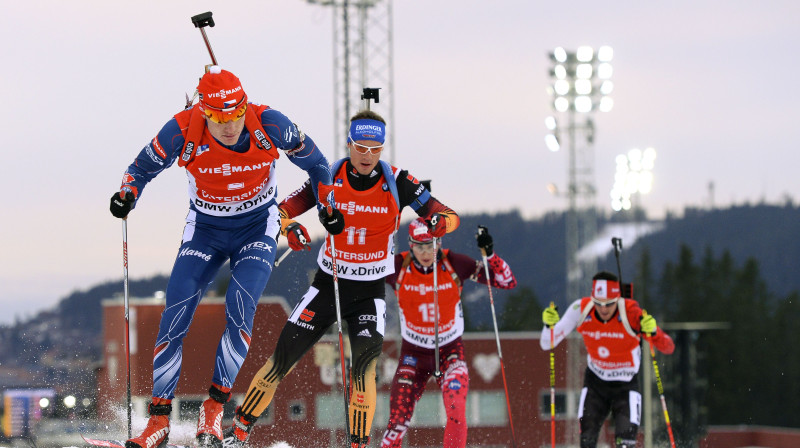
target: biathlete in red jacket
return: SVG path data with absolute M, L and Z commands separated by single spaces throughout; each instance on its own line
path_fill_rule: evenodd
M 638 374 L 641 362 L 641 334 L 647 334 L 655 348 L 666 355 L 674 352 L 674 344 L 670 336 L 659 329 L 653 316 L 645 313 L 634 300 L 621 297 L 620 285 L 616 276 L 602 270 L 593 277 L 592 295 L 573 302 L 560 320 L 554 305 L 543 310 L 544 327 L 540 341 L 543 350 L 551 350 L 550 327 L 553 327 L 553 346 L 557 346 L 574 328 L 582 335 L 587 351 L 587 366 L 579 404 L 580 448 L 592 448 L 596 446 L 600 429 L 609 412 L 614 416 L 616 448 L 632 448 L 636 446 L 636 439 L 641 420 L 642 400 L 638 385 Z
M 385 322 L 385 277 L 394 273 L 394 234 L 397 230 L 402 209 L 407 206 L 428 222 L 434 235 L 441 236 L 456 229 L 460 221 L 456 213 L 433 197 L 419 181 L 407 172 L 380 160 L 385 138 L 385 120 L 374 111 L 364 110 L 352 116 L 347 144 L 351 157 L 334 162 L 332 169 L 335 204 L 328 215 L 324 209 L 318 216 L 329 234 L 333 235 L 336 254 L 337 280 L 342 318 L 347 324 L 352 357 L 350 379 L 351 386 L 348 409 L 350 440 L 354 448 L 367 446 L 376 405 L 376 369 L 378 357 L 382 351 Z M 317 258 L 318 269 L 310 287 L 295 307 L 281 333 L 274 352 L 252 380 L 243 403 L 237 408 L 232 427 L 225 430 L 225 447 L 243 447 L 255 421 L 267 409 L 281 380 L 337 319 L 330 237 L 325 239 Z M 308 236 L 302 225 L 291 219 L 314 207 L 316 200 L 309 182 L 289 196 L 280 204 L 284 230 L 293 249 L 301 251 Z
M 416 406 L 435 367 L 435 323 L 433 266 L 434 262 L 433 239 L 424 221 L 418 218 L 409 225 L 409 251 L 394 256 L 395 273 L 385 279 L 394 288 L 399 303 L 402 343 L 398 366 L 391 387 L 389 422 L 382 441 L 382 448 L 399 448 Z M 485 227 L 476 235 L 478 246 L 486 253 L 491 277 L 487 280 L 483 261 L 441 248 L 436 259 L 439 317 L 439 362 L 442 375 L 435 380 L 441 389 L 447 420 L 444 433 L 443 448 L 464 448 L 467 440 L 466 399 L 469 383 L 468 367 L 465 360 L 462 339 L 464 323 L 461 299 L 462 283 L 468 279 L 503 289 L 510 289 L 516 287 L 516 280 L 508 264 L 493 251 L 493 241 Z
M 314 186 L 331 183 L 331 176 L 326 158 L 312 140 L 282 113 L 265 105 L 249 102 L 238 78 L 233 73 L 211 65 L 198 84 L 199 102 L 174 116 L 140 152 L 124 174 L 121 187 L 111 196 L 110 211 L 115 217 L 124 219 L 139 201 L 148 182 L 176 162 L 185 169 L 188 177 L 190 202 L 182 239 L 166 290 L 166 305 L 162 314 L 154 351 L 152 401 L 148 409 L 150 417 L 142 434 L 125 442 L 126 448 L 156 448 L 167 444 L 170 428 L 171 404 L 181 371 L 183 342 L 200 301 L 217 272 L 226 261 L 230 261 L 231 279 L 225 297 L 226 326 L 217 348 L 208 397 L 200 408 L 197 436 L 199 446 L 221 447 L 222 433 L 220 423 L 223 407 L 249 349 L 256 306 L 272 272 L 280 224 L 277 201 L 276 162 L 282 152 L 295 165 L 307 172 Z

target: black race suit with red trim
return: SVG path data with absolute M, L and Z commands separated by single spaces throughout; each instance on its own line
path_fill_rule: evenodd
M 351 352 L 351 391 L 348 417 L 351 437 L 354 442 L 364 442 L 369 435 L 374 415 L 376 398 L 375 370 L 382 348 L 385 324 L 385 296 L 384 279 L 394 271 L 392 234 L 396 231 L 401 210 L 408 206 L 423 218 L 437 212 L 448 214 L 449 224 L 458 224 L 458 215 L 430 195 L 427 189 L 406 171 L 380 163 L 370 175 L 360 175 L 349 162 L 345 162 L 333 176 L 335 198 L 344 216 L 346 230 L 335 239 L 336 251 L 342 254 L 338 277 L 338 287 L 342 319 L 347 323 Z M 267 408 L 280 381 L 336 320 L 334 281 L 332 277 L 329 240 L 321 248 L 316 274 L 309 289 L 294 309 L 280 335 L 274 353 L 253 380 L 240 410 L 256 418 Z M 306 182 L 302 187 L 288 196 L 279 206 L 291 219 L 315 207 L 316 200 L 310 184 Z M 384 172 L 387 166 L 395 183 L 398 197 L 394 197 Z

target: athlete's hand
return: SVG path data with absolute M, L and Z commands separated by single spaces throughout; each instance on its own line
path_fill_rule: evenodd
M 477 245 L 487 257 L 491 257 L 493 253 L 493 240 L 486 227 L 478 225 L 478 230 L 476 235 Z
M 125 189 L 113 194 L 110 201 L 110 210 L 113 216 L 121 219 L 126 218 L 133 207 L 136 198 L 132 191 Z
M 446 234 L 447 224 L 444 216 L 438 213 L 434 213 L 426 222 L 429 228 L 429 232 L 432 236 L 436 238 L 440 238 Z
M 657 329 L 657 325 L 656 321 L 654 317 L 643 310 L 643 313 L 640 319 L 640 328 L 641 332 L 652 336 L 656 334 Z
M 332 214 L 334 209 L 336 209 L 336 205 L 334 197 L 333 185 L 326 185 L 319 182 L 317 187 L 318 197 L 318 201 L 320 205 L 322 210 L 326 210 L 327 214 Z
M 557 308 L 554 303 L 551 302 L 550 306 L 544 309 L 542 315 L 543 323 L 548 327 L 552 327 L 557 324 L 560 319 L 558 313 Z
M 319 213 L 319 220 L 328 233 L 332 235 L 337 235 L 343 231 L 345 226 L 344 217 L 342 213 L 334 207 L 329 215 L 324 207 Z
M 289 221 L 283 228 L 282 226 L 281 234 L 287 238 L 287 241 L 290 248 L 295 251 L 302 251 L 303 249 L 310 250 L 310 246 L 309 244 L 310 238 L 305 227 L 296 221 L 288 219 L 284 221 Z

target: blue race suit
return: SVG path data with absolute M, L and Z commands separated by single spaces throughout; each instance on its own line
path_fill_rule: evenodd
M 256 305 L 269 279 L 274 261 L 280 222 L 276 200 L 275 169 L 277 160 L 270 157 L 258 164 L 235 163 L 242 160 L 252 160 L 260 150 L 246 127 L 235 145 L 224 146 L 211 136 L 207 129 L 196 150 L 194 160 L 217 163 L 213 166 L 199 164 L 186 166 L 189 179 L 190 207 L 182 240 L 166 291 L 166 301 L 155 346 L 153 366 L 153 397 L 172 399 L 179 379 L 182 359 L 182 344 L 200 300 L 223 263 L 230 259 L 231 279 L 226 294 L 226 327 L 216 351 L 213 384 L 231 389 L 249 348 Z M 332 183 L 328 162 L 311 138 L 305 135 L 284 115 L 278 111 L 252 103 L 248 105 L 260 112 L 261 123 L 272 144 L 286 154 L 291 162 L 307 172 L 313 186 Z M 168 122 L 148 145 L 144 147 L 125 173 L 122 188 L 133 191 L 138 202 L 146 184 L 180 158 L 186 139 L 186 124 L 178 120 L 180 114 Z M 259 177 L 254 186 L 247 183 L 250 172 Z M 231 190 L 230 196 L 222 196 L 217 192 Z M 237 182 L 224 184 L 235 177 Z

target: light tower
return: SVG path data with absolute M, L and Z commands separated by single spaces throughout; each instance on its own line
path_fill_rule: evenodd
M 384 155 L 390 163 L 394 164 L 395 157 L 394 136 L 394 112 L 392 0 L 307 0 L 308 3 L 333 7 L 333 43 L 334 127 L 334 159 L 338 159 L 347 155 L 345 150 L 346 138 L 349 127 L 349 119 L 354 113 L 362 108 L 359 103 L 363 89 L 367 87 L 380 88 L 380 102 L 375 108 L 387 121 L 387 140 L 384 151 Z
M 649 147 L 644 150 L 636 148 L 632 149 L 625 154 L 619 154 L 616 158 L 616 166 L 615 181 L 610 194 L 612 199 L 611 204 L 613 211 L 636 209 L 640 205 L 641 195 L 651 192 L 653 181 L 653 169 L 656 156 L 655 148 Z
M 580 46 L 575 52 L 559 47 L 549 54 L 552 65 L 550 72 L 552 84 L 548 87 L 555 115 L 547 118 L 546 125 L 551 132 L 545 138 L 546 146 L 552 151 L 559 151 L 565 138 L 568 150 L 568 184 L 566 194 L 568 205 L 566 221 L 566 281 L 567 303 L 582 297 L 581 290 L 589 287 L 591 277 L 597 269 L 596 259 L 592 257 L 582 261 L 577 258 L 577 251 L 592 240 L 596 233 L 596 190 L 594 178 L 594 122 L 591 117 L 595 111 L 608 112 L 613 106 L 613 100 L 608 96 L 614 88 L 610 80 L 612 72 L 611 61 L 613 54 L 611 47 L 603 46 L 596 50 L 588 46 Z M 568 422 L 565 429 L 567 444 L 577 445 L 577 409 L 571 407 L 576 404 L 582 381 L 580 368 L 583 364 L 580 340 L 571 337 L 568 341 L 567 398 Z M 558 123 L 566 121 L 566 128 Z

